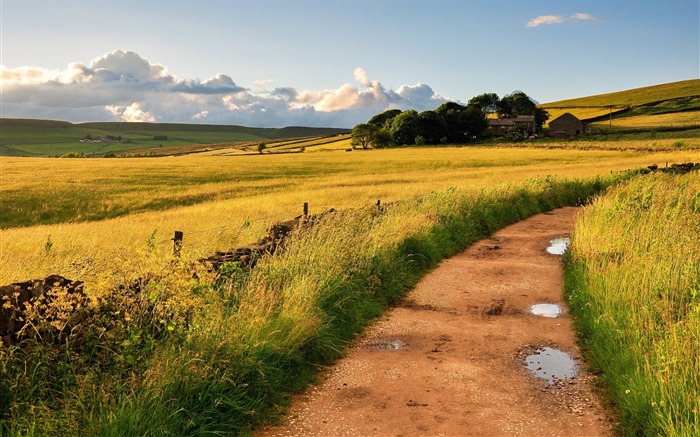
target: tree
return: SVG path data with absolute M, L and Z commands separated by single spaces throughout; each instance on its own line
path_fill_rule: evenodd
M 372 143 L 373 147 L 378 148 L 384 148 L 392 146 L 392 136 L 388 129 L 384 128 L 380 128 L 375 134 Z
M 498 110 L 499 116 L 515 117 L 519 115 L 534 115 L 536 104 L 523 92 L 515 92 L 515 93 L 505 96 L 500 100 Z
M 537 104 L 523 92 L 517 92 L 507 96 L 505 96 L 500 100 L 498 112 L 499 116 L 516 117 L 520 115 L 535 115 L 535 125 L 537 130 L 541 130 L 542 126 L 549 118 L 549 114 L 546 110 L 537 107 Z
M 475 106 L 479 108 L 484 114 L 493 113 L 497 112 L 499 108 L 499 102 L 500 100 L 497 94 L 493 93 L 485 93 L 474 97 L 468 101 L 468 106 Z
M 445 127 L 444 137 L 448 143 L 462 143 L 466 141 L 465 135 L 461 125 L 460 116 L 466 107 L 455 102 L 446 102 L 439 106 L 435 111 L 443 120 Z
M 261 155 L 263 152 L 266 148 L 267 147 L 265 143 L 259 143 L 257 146 L 257 150 Z
M 391 125 L 389 130 L 396 145 L 410 145 L 414 144 L 415 138 L 419 133 L 417 124 L 418 114 L 416 110 L 406 110 L 392 119 Z
M 454 102 L 445 102 L 434 111 L 441 116 L 445 124 L 445 136 L 447 142 L 458 143 L 463 143 L 468 141 L 474 136 L 479 136 L 486 128 L 488 124 L 485 115 L 477 105 L 464 106 Z
M 419 114 L 416 121 L 417 133 L 423 140 L 423 144 L 439 144 L 441 138 L 446 137 L 446 125 L 444 120 L 434 111 L 424 111 Z
M 387 128 L 390 126 L 391 122 L 395 117 L 401 113 L 401 110 L 397 109 L 392 109 L 376 115 L 371 118 L 368 123 L 376 126 L 381 129 L 382 128 Z
M 464 137 L 468 140 L 470 140 L 474 137 L 480 136 L 488 126 L 488 122 L 485 113 L 477 106 L 467 106 L 465 110 L 460 113 L 459 118 L 459 125 Z
M 353 147 L 360 146 L 364 149 L 367 149 L 372 142 L 376 133 L 380 129 L 373 124 L 366 123 L 362 123 L 355 126 L 352 131 L 352 138 L 351 143 Z
M 550 114 L 543 108 L 537 107 L 535 110 L 535 123 L 538 131 L 541 131 L 543 124 L 550 118 Z

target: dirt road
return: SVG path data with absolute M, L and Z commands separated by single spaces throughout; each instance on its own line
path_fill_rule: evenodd
M 538 348 L 549 347 L 568 353 L 580 365 L 580 355 L 562 296 L 561 257 L 547 253 L 549 240 L 569 235 L 576 208 L 562 208 L 515 224 L 472 246 L 462 253 L 444 261 L 430 273 L 393 309 L 369 328 L 341 360 L 322 374 L 320 382 L 296 397 L 284 425 L 260 430 L 258 436 L 573 436 L 612 436 L 611 425 L 590 387 L 593 378 L 581 368 L 573 379 L 554 379 L 554 384 L 532 375 L 525 364 Z M 530 312 L 531 305 L 541 303 L 558 304 L 564 311 L 557 319 L 537 316 Z M 543 373 L 549 369 L 546 365 L 532 364 L 533 369 Z

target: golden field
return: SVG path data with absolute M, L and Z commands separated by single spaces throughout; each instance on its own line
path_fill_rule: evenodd
M 144 274 L 146 262 L 161 266 L 167 264 L 174 230 L 184 231 L 184 258 L 195 259 L 210 255 L 215 251 L 243 245 L 259 239 L 272 224 L 301 214 L 303 202 L 309 202 L 311 214 L 330 208 L 345 209 L 410 198 L 451 187 L 459 187 L 468 192 L 550 175 L 563 178 L 587 177 L 668 162 L 700 161 L 700 152 L 693 150 L 653 153 L 633 151 L 571 150 L 520 148 L 440 148 L 432 147 L 365 151 L 243 156 L 191 156 L 142 159 L 46 159 L 2 158 L 2 200 L 4 213 L 22 222 L 4 223 L 0 235 L 0 285 L 56 273 L 85 281 L 88 289 L 111 285 Z M 62 214 L 67 218 L 58 223 L 49 222 Z

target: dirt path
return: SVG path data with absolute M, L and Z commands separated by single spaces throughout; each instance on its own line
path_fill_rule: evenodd
M 390 311 L 367 331 L 338 363 L 325 371 L 320 382 L 296 397 L 284 425 L 260 430 L 258 436 L 417 436 L 421 435 L 470 436 L 603 436 L 612 435 L 610 423 L 590 389 L 592 376 L 581 370 L 575 378 L 558 380 L 550 385 L 543 379 L 533 377 L 524 365 L 526 358 L 538 347 L 553 347 L 568 353 L 580 363 L 580 358 L 567 310 L 557 318 L 538 317 L 530 313 L 530 306 L 539 303 L 559 304 L 563 309 L 561 257 L 546 252 L 549 240 L 570 234 L 576 208 L 562 208 L 515 224 L 472 246 L 462 253 L 444 261 L 415 287 L 398 306 Z

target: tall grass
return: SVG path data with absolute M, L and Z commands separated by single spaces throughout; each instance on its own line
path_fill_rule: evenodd
M 183 258 L 194 259 L 211 256 L 215 251 L 244 245 L 259 239 L 273 223 L 300 215 L 303 202 L 309 202 L 312 214 L 329 208 L 346 209 L 375 204 L 378 199 L 386 203 L 456 187 L 466 192 L 478 193 L 485 188 L 505 184 L 519 184 L 523 179 L 547 177 L 587 178 L 656 163 L 700 161 L 700 153 L 687 151 L 655 154 L 632 152 L 561 150 L 470 148 L 427 148 L 380 150 L 368 152 L 310 153 L 268 156 L 159 158 L 155 159 L 88 159 L 66 160 L 39 159 L 2 158 L 3 182 L 0 186 L 0 227 L 21 225 L 0 230 L 0 285 L 55 274 L 85 281 L 86 290 L 100 292 L 104 284 L 123 283 L 125 279 L 143 276 L 143 265 L 160 263 L 158 268 L 166 268 L 170 261 L 167 256 L 151 256 L 171 252 L 173 231 L 184 231 Z
M 263 258 L 253 271 L 230 263 L 216 280 L 200 270 L 193 276 L 189 262 L 174 263 L 173 273 L 161 272 L 139 296 L 113 292 L 116 303 L 107 314 L 98 314 L 63 346 L 32 344 L 1 349 L 2 389 L 2 429 L 8 435 L 32 434 L 155 435 L 244 434 L 252 428 L 275 417 L 287 403 L 290 393 L 302 389 L 312 378 L 318 365 L 331 362 L 363 327 L 414 284 L 419 276 L 438 262 L 497 229 L 534 214 L 560 206 L 575 204 L 627 175 L 618 173 L 600 178 L 569 180 L 547 178 L 484 189 L 477 193 L 455 187 L 387 205 L 383 210 L 367 207 L 331 214 L 309 228 L 301 229 L 290 238 L 281 254 Z
M 682 176 L 654 174 L 634 179 L 597 198 L 577 220 L 566 270 L 566 295 L 589 356 L 602 373 L 610 398 L 619 413 L 623 435 L 654 435 L 695 436 L 700 434 L 700 178 L 696 172 Z

